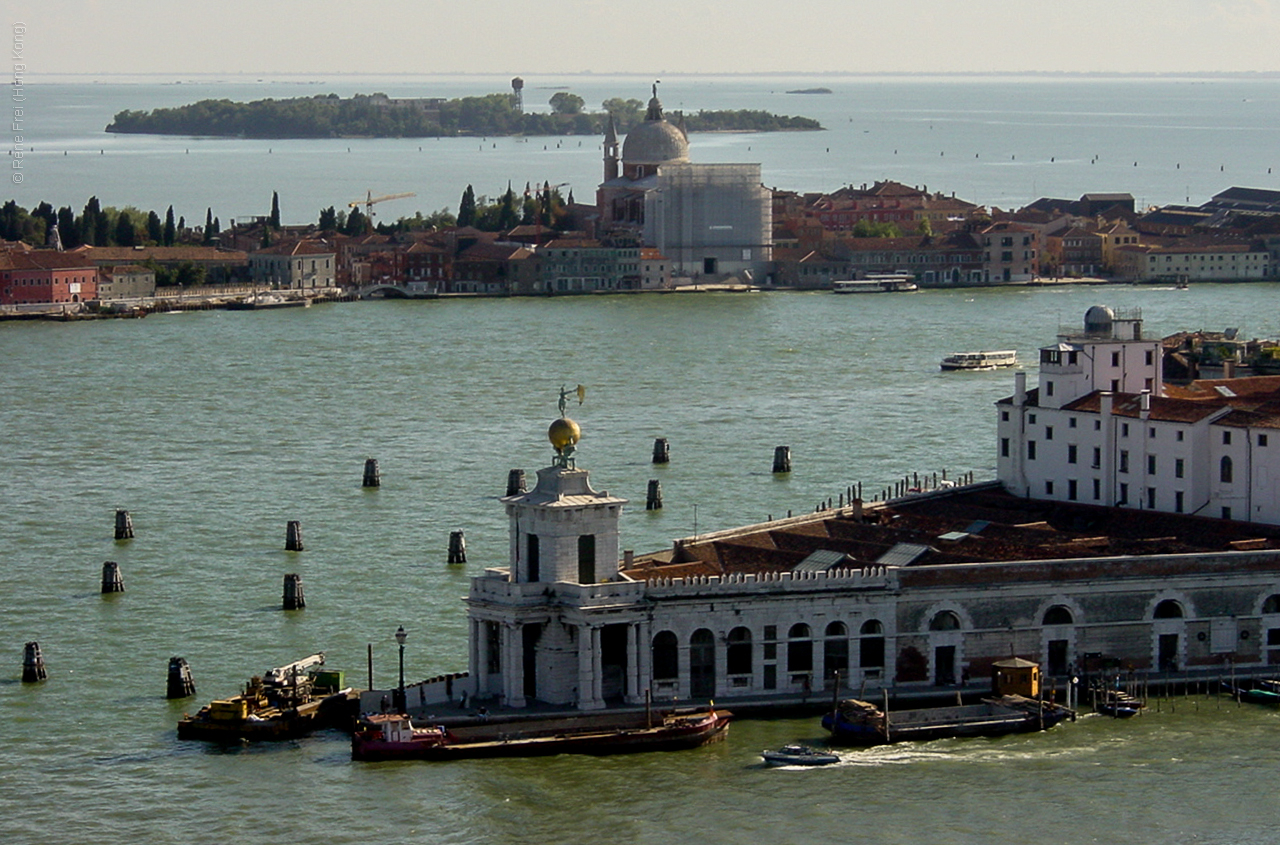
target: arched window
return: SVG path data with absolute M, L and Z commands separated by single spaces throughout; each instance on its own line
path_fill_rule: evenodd
M 1233 480 L 1233 463 L 1230 456 L 1222 456 L 1220 463 L 1220 481 L 1223 483 L 1231 483 Z
M 847 678 L 849 673 L 849 651 L 848 628 L 844 623 L 836 621 L 828 624 L 825 631 L 823 673 L 824 679 L 833 679 L 838 672 L 841 678 Z
M 1042 624 L 1047 626 L 1056 625 L 1068 625 L 1073 624 L 1074 620 L 1073 615 L 1068 607 L 1057 605 L 1048 609 L 1044 616 Z
M 663 631 L 654 636 L 652 648 L 653 679 L 658 680 L 669 680 L 676 679 L 679 673 L 678 660 L 678 639 L 672 631 Z
M 958 630 L 962 627 L 958 616 L 953 611 L 942 611 L 935 615 L 929 623 L 929 630 L 934 631 L 947 631 Z
M 1275 614 L 1280 613 L 1280 595 L 1274 594 L 1265 599 L 1262 609 L 1262 614 Z
M 860 628 L 861 637 L 860 642 L 860 664 L 864 670 L 884 668 L 885 663 L 885 641 L 883 635 L 883 624 L 877 620 L 867 620 Z
M 709 698 L 715 695 L 716 680 L 715 669 L 715 637 L 711 631 L 704 628 L 694 632 L 690 640 L 689 674 L 690 678 L 690 695 L 695 698 Z
M 1165 619 L 1184 618 L 1184 613 L 1183 608 L 1179 602 L 1170 599 L 1162 601 L 1156 606 L 1153 614 L 1153 618 L 1158 619 Z
M 805 672 L 812 671 L 813 665 L 813 647 L 809 625 L 801 623 L 792 626 L 788 634 L 789 640 L 787 650 L 787 671 L 792 672 Z
M 727 674 L 732 675 L 748 675 L 753 672 L 752 649 L 752 638 L 750 630 L 745 627 L 736 627 L 729 632 L 726 656 Z

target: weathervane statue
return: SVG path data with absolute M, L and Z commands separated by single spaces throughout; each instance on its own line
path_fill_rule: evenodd
M 552 465 L 568 469 L 575 468 L 573 456 L 575 445 L 581 437 L 581 429 L 577 423 L 566 417 L 566 412 L 569 396 L 576 392 L 580 406 L 585 398 L 585 386 L 579 384 L 573 392 L 562 385 L 560 390 L 558 403 L 560 418 L 554 421 L 548 429 L 548 437 L 557 453 Z

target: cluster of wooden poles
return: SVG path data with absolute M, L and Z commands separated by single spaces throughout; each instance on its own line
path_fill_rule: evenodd
M 169 665 L 168 698 L 180 698 L 195 694 L 188 661 L 181 657 L 172 657 Z M 43 681 L 48 677 L 39 642 L 25 643 L 21 681 L 28 684 Z M 287 573 L 283 580 L 282 610 L 294 611 L 303 609 L 307 606 L 299 573 Z M 101 594 L 106 595 L 125 592 L 123 577 L 117 561 L 105 561 L 101 568 Z M 450 533 L 446 563 L 453 565 L 467 563 L 464 531 L 458 530 Z M 884 488 L 877 498 L 884 499 L 901 496 L 921 489 L 921 475 L 906 476 L 891 488 Z M 115 540 L 122 543 L 135 537 L 131 514 L 126 509 L 117 509 L 115 515 Z M 292 520 L 287 522 L 285 548 L 289 552 L 301 552 L 305 549 L 300 521 Z M 365 462 L 361 486 L 367 489 L 381 487 L 379 461 L 370 457 Z M 663 495 L 660 479 L 650 479 L 646 496 L 646 511 L 663 509 Z M 773 473 L 788 473 L 792 470 L 790 446 L 777 446 L 774 452 Z M 508 475 L 507 497 L 527 492 L 525 472 L 521 469 L 511 469 Z M 670 446 L 666 437 L 654 440 L 652 463 L 657 465 L 670 463 Z M 861 483 L 849 486 L 838 498 L 838 507 L 862 499 Z M 927 473 L 923 478 L 926 485 L 937 489 L 940 477 L 934 473 L 931 486 Z M 816 510 L 831 509 L 837 500 L 829 499 L 820 504 Z M 961 483 L 972 483 L 972 472 L 962 477 Z M 940 478 L 945 482 L 948 476 L 944 470 Z

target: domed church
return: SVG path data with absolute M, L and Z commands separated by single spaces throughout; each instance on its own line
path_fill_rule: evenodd
M 695 164 L 690 161 L 688 140 L 681 115 L 679 125 L 665 119 L 655 84 L 644 121 L 632 129 L 620 146 L 615 124 L 611 116 L 604 138 L 604 177 L 596 196 L 604 235 L 630 235 L 659 250 L 671 261 L 672 279 L 707 282 L 737 277 L 741 282 L 765 283 L 772 255 L 771 192 L 761 184 L 760 164 Z

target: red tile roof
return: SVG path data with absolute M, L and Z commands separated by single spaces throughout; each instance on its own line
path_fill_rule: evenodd
M 6 250 L 0 253 L 0 269 L 17 270 L 95 269 L 93 264 L 84 254 L 51 250 L 16 251 Z

